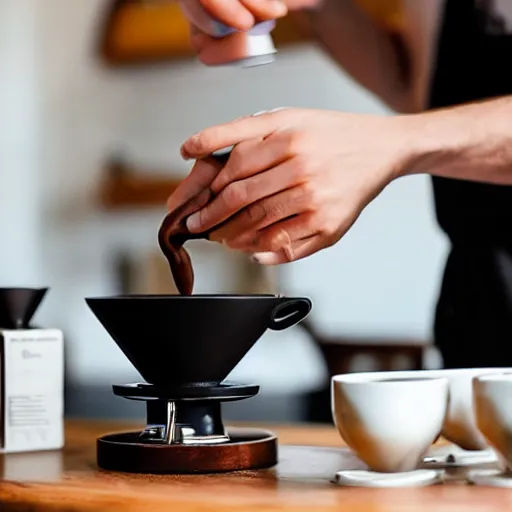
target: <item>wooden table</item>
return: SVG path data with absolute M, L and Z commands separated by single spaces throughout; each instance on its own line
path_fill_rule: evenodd
M 17 511 L 122 512 L 140 511 L 147 512 L 228 512 L 234 510 L 253 512 L 265 510 L 279 511 L 396 512 L 503 512 L 512 508 L 512 490 L 477 487 L 458 482 L 424 488 L 410 489 L 369 489 L 340 487 L 330 482 L 337 469 L 354 456 L 343 445 L 334 428 L 322 427 L 285 426 L 270 428 L 280 436 L 280 464 L 269 470 L 220 475 L 172 476 L 150 476 L 109 473 L 97 469 L 95 462 L 95 438 L 107 432 L 130 429 L 134 426 L 81 421 L 67 423 L 67 447 L 61 452 L 0 456 L 0 511 L 5 512 Z M 306 445 L 315 446 L 312 451 Z

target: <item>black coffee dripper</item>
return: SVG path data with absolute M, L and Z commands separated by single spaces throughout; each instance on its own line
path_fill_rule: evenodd
M 271 295 L 199 295 L 187 296 L 130 295 L 124 296 L 86 299 L 88 305 L 122 351 L 148 383 L 167 389 L 177 387 L 219 385 L 246 354 L 267 329 L 278 331 L 286 329 L 298 323 L 308 315 L 311 309 L 311 301 L 305 298 L 288 298 Z
M 0 288 L 0 328 L 7 329 L 26 329 L 30 328 L 30 321 L 41 303 L 49 288 Z
M 98 463 L 106 469 L 119 469 L 118 450 L 119 443 L 129 445 L 205 446 L 233 442 L 222 421 L 221 402 L 240 400 L 256 395 L 260 386 L 232 383 L 223 381 L 264 333 L 268 329 L 279 331 L 289 328 L 303 320 L 310 312 L 312 304 L 308 298 L 292 298 L 270 295 L 129 295 L 86 299 L 86 303 L 120 348 L 147 382 L 113 387 L 115 394 L 130 399 L 147 401 L 147 426 L 144 432 L 121 439 L 99 440 Z M 152 458 L 151 465 L 123 464 L 124 471 L 134 466 L 149 471 L 158 471 Z M 169 458 L 162 464 L 169 470 Z

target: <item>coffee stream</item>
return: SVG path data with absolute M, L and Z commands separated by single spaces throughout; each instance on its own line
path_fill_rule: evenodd
M 208 233 L 191 234 L 186 227 L 186 221 L 188 217 L 208 204 L 213 197 L 213 193 L 209 190 L 204 190 L 203 192 L 175 210 L 167 214 L 162 223 L 158 235 L 158 240 L 160 248 L 167 260 L 175 283 L 178 290 L 181 295 L 192 295 L 194 286 L 194 273 L 191 259 L 189 254 L 184 247 L 186 241 L 194 239 L 208 239 Z M 220 163 L 225 164 L 229 157 L 231 151 L 216 155 L 211 155 Z

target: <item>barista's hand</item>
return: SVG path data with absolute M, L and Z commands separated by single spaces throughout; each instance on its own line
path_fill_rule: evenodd
M 191 24 L 190 29 L 190 41 L 200 61 L 207 65 L 214 65 L 219 63 L 219 55 L 223 55 L 226 45 L 245 47 L 244 32 L 250 30 L 255 24 L 263 21 L 279 19 L 287 15 L 289 10 L 298 10 L 313 7 L 320 4 L 323 0 L 198 0 L 210 16 L 228 26 L 240 31 L 220 39 L 211 36 L 202 31 L 199 27 Z
M 352 225 L 366 206 L 408 163 L 408 138 L 412 132 L 406 118 L 349 114 L 331 111 L 285 109 L 240 119 L 207 129 L 187 140 L 182 147 L 183 158 L 201 159 L 220 149 L 235 145 L 228 162 L 209 185 L 217 197 L 208 205 L 188 219 L 189 231 L 204 232 L 223 224 L 211 233 L 210 239 L 254 255 L 256 260 L 264 264 L 278 264 L 300 259 L 335 244 Z M 196 193 L 207 179 L 196 170 L 169 200 L 169 210 L 177 207 L 183 199 Z
M 257 23 L 262 21 L 278 19 L 286 16 L 289 10 L 297 10 L 315 7 L 320 4 L 323 0 L 199 0 L 199 2 L 207 13 L 215 19 L 228 26 L 241 31 L 245 31 L 250 29 Z

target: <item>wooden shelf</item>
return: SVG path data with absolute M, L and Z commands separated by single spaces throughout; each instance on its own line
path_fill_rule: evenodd
M 102 208 L 110 210 L 133 208 L 165 207 L 168 196 L 180 185 L 181 179 L 161 176 L 162 174 L 134 168 L 119 160 L 113 160 L 106 166 L 105 175 L 99 188 L 97 201 Z

